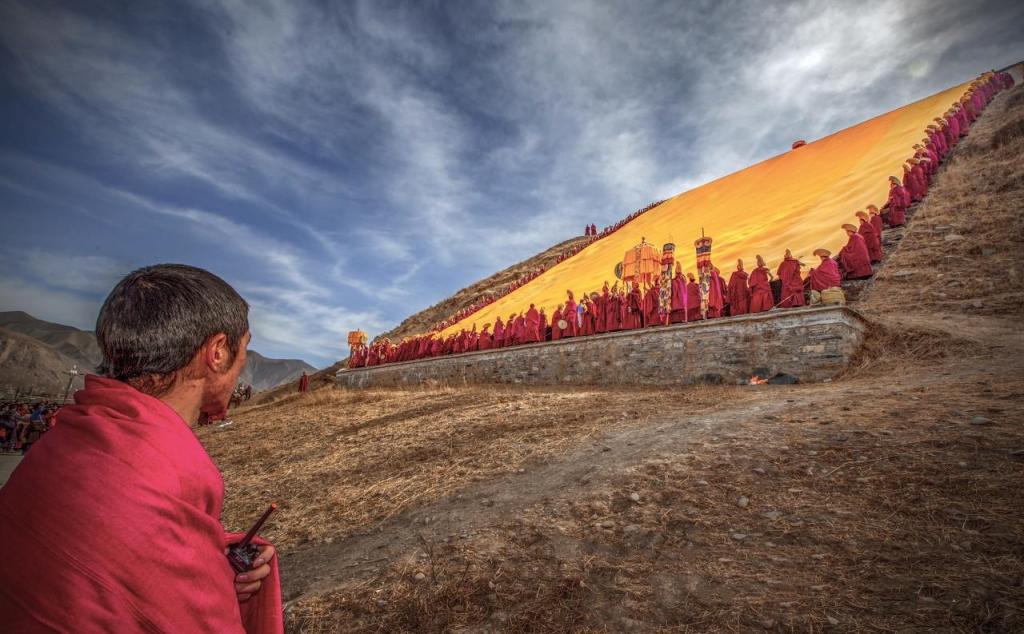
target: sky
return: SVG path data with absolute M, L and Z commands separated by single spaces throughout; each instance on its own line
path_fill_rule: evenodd
M 190 0 L 134 2 L 4 0 L 0 10 L 0 310 L 23 310 L 44 319 L 92 330 L 102 300 L 121 276 L 143 265 L 177 261 L 209 269 L 231 283 L 251 305 L 252 348 L 270 357 L 301 358 L 321 368 L 346 355 L 346 331 L 360 328 L 376 335 L 477 280 L 578 234 L 587 222 L 603 227 L 644 206 L 786 151 L 795 138 L 810 141 L 1024 58 L 1023 3 L 974 1 L 819 2 L 645 1 L 315 2 L 295 0 Z

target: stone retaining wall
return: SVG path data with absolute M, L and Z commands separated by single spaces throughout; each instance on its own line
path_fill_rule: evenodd
M 335 378 L 340 385 L 357 388 L 414 385 L 430 380 L 449 385 L 499 383 L 542 385 L 563 384 L 619 385 L 624 384 L 670 385 L 709 382 L 739 383 L 748 381 L 752 374 L 769 377 L 779 373 L 792 374 L 804 382 L 825 380 L 842 371 L 863 342 L 867 322 L 856 312 L 844 306 L 777 310 L 766 313 L 576 338 L 364 368 L 339 370 Z

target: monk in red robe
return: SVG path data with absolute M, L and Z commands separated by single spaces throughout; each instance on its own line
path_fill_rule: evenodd
M 701 296 L 700 287 L 695 278 L 694 273 L 688 273 L 687 294 L 687 321 L 697 321 L 703 318 L 701 307 Z
M 857 227 L 851 224 L 842 225 L 848 236 L 848 242 L 839 253 L 839 262 L 842 267 L 845 279 L 862 279 L 870 277 L 873 273 L 871 266 L 870 257 L 867 245 L 864 239 L 858 232 Z
M 564 308 L 562 312 L 562 318 L 567 322 L 568 326 L 563 333 L 562 337 L 572 337 L 576 336 L 578 332 L 577 309 L 577 305 L 574 299 L 573 293 L 571 290 L 567 292 L 567 300 Z
M 748 275 L 744 270 L 743 262 L 740 258 L 737 262 L 737 269 L 731 274 L 728 285 L 728 293 L 730 308 L 730 314 L 734 316 L 746 314 L 749 312 L 750 297 L 750 291 L 748 287 Z
M 687 321 L 687 311 L 688 307 L 686 281 L 682 275 L 681 266 L 677 262 L 675 270 L 675 274 L 671 281 L 671 302 L 670 323 L 680 323 Z
M 562 313 L 563 305 L 559 304 L 556 308 L 552 315 L 552 319 L 551 328 L 552 326 L 551 341 L 558 341 L 562 336 L 563 329 L 560 324 L 563 320 Z
M 712 268 L 709 285 L 707 314 L 708 318 L 717 318 L 723 316 L 723 312 L 725 305 L 725 295 L 723 292 L 723 284 L 716 268 Z
M 880 239 L 883 234 L 884 226 L 878 207 L 872 204 L 867 205 L 867 210 L 869 214 L 869 220 L 871 224 L 875 229 Z
M 134 271 L 116 285 L 101 308 L 96 331 L 105 377 L 88 375 L 73 404 L 62 407 L 58 424 L 27 454 L 0 491 L 0 541 L 4 549 L 0 575 L 0 618 L 5 632 L 284 632 L 275 549 L 262 539 L 252 568 L 236 574 L 224 553 L 242 535 L 225 532 L 220 520 L 225 490 L 220 473 L 190 428 L 203 416 L 213 417 L 225 412 L 245 363 L 249 332 L 246 303 L 227 283 L 206 271 L 182 265 L 157 265 Z
M 655 278 L 653 285 L 650 286 L 644 296 L 644 326 L 650 326 L 661 325 L 662 321 L 660 315 L 660 287 L 659 278 Z
M 801 264 L 798 259 L 793 257 L 791 252 L 788 248 L 785 252 L 784 257 L 777 270 L 777 275 L 782 283 L 782 299 L 777 306 L 783 308 L 804 306 L 804 285 L 800 270 Z
M 903 226 L 906 222 L 905 215 L 907 209 L 910 203 L 910 196 L 897 177 L 893 176 L 890 179 L 890 188 L 889 197 L 886 205 L 888 208 L 887 221 L 890 226 L 895 227 Z
M 547 318 L 545 312 L 542 307 L 539 312 L 538 331 L 538 341 L 543 342 L 547 340 L 547 331 L 548 327 Z
M 870 258 L 872 263 L 876 263 L 882 260 L 883 255 L 880 236 L 875 227 L 870 221 L 869 214 L 863 211 L 859 211 L 854 214 L 859 218 L 858 233 L 863 237 L 868 248 Z
M 483 324 L 478 341 L 477 349 L 481 351 L 492 349 L 493 343 L 492 334 L 489 332 L 490 324 Z
M 623 325 L 623 330 L 642 328 L 644 316 L 644 303 L 643 296 L 638 283 L 634 282 L 632 289 L 626 298 L 626 314 Z
M 754 313 L 763 312 L 771 309 L 774 305 L 770 282 L 772 278 L 771 272 L 765 265 L 763 258 L 759 254 L 756 258 L 757 266 L 749 275 L 749 286 L 751 294 L 750 307 L 750 313 Z
M 606 313 L 605 317 L 606 325 L 607 332 L 615 332 L 621 330 L 621 303 L 617 288 L 609 290 L 605 306 Z
M 505 339 L 506 335 L 504 323 L 503 324 L 502 319 L 499 315 L 495 321 L 492 342 L 493 348 L 501 348 L 505 346 Z
M 608 332 L 607 315 L 607 304 L 609 300 L 609 288 L 607 280 L 603 286 L 601 294 L 596 296 L 593 300 L 595 315 L 595 333 L 600 334 Z
M 808 278 L 811 290 L 820 291 L 835 287 L 839 287 L 841 283 L 841 276 L 837 263 L 831 257 L 831 252 L 826 249 L 819 248 L 812 253 L 820 258 L 820 262 L 818 266 L 809 270 Z
M 582 336 L 587 336 L 595 334 L 596 330 L 596 322 L 593 301 L 585 294 L 581 301 L 583 311 L 580 316 L 581 318 L 581 323 L 580 327 Z
M 523 343 L 530 343 L 539 341 L 539 314 L 534 304 L 531 303 L 525 317 L 523 337 Z

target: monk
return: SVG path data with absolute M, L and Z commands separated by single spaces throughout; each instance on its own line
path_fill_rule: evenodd
M 523 343 L 531 343 L 539 341 L 539 314 L 534 304 L 531 303 L 525 317 L 523 337 Z
M 697 321 L 703 318 L 701 310 L 701 296 L 700 287 L 695 278 L 694 273 L 688 273 L 687 294 L 687 321 Z
M 910 198 L 909 194 L 896 176 L 890 176 L 890 190 L 887 205 L 888 209 L 887 220 L 888 224 L 892 227 L 897 227 L 902 226 L 906 223 L 905 214 L 910 202 Z
M 548 328 L 547 319 L 545 312 L 542 307 L 539 312 L 538 331 L 538 341 L 543 342 L 547 340 L 547 332 Z
M 763 259 L 759 254 L 756 258 L 757 267 L 749 274 L 749 286 L 751 295 L 750 304 L 750 313 L 754 313 L 763 312 L 769 310 L 773 307 L 774 303 L 770 284 L 772 277 L 770 270 L 766 267 Z
M 493 344 L 493 348 L 501 348 L 505 346 L 505 338 L 506 336 L 505 327 L 502 319 L 499 315 L 495 320 L 493 336 L 492 335 Z
M 735 316 L 749 313 L 750 296 L 750 291 L 747 283 L 749 275 L 744 271 L 743 259 L 737 259 L 737 269 L 731 274 L 728 285 L 728 293 L 730 308 L 730 315 Z
M 835 287 L 839 287 L 841 283 L 841 277 L 838 265 L 831 257 L 831 252 L 823 248 L 814 250 L 813 255 L 818 256 L 821 260 L 818 266 L 809 270 L 808 277 L 811 290 L 820 291 Z
M 608 332 L 616 332 L 622 329 L 622 303 L 620 294 L 616 284 L 609 293 L 606 307 L 606 326 Z
M 854 214 L 859 218 L 859 224 L 858 233 L 863 237 L 868 248 L 870 258 L 872 263 L 876 263 L 882 260 L 883 255 L 880 236 L 875 227 L 870 221 L 869 214 L 863 211 L 858 211 Z
M 607 315 L 607 303 L 609 299 L 609 293 L 608 282 L 605 281 L 600 295 L 594 294 L 593 299 L 595 318 L 595 333 L 600 334 L 608 332 Z
M 644 303 L 643 296 L 638 283 L 634 282 L 631 290 L 626 299 L 626 313 L 623 325 L 623 330 L 642 328 L 644 316 Z
M 484 324 L 480 333 L 477 349 L 481 351 L 491 349 L 493 344 L 492 334 L 489 332 L 490 324 Z
M 564 308 L 562 312 L 562 318 L 567 322 L 568 326 L 564 332 L 562 337 L 572 337 L 576 336 L 578 331 L 577 314 L 577 305 L 574 299 L 573 293 L 570 289 L 567 293 L 567 300 Z
M 858 232 L 857 227 L 851 224 L 842 225 L 848 236 L 848 242 L 839 253 L 839 261 L 844 273 L 845 279 L 864 279 L 870 277 L 873 273 L 870 260 L 870 254 L 865 240 Z
M 644 325 L 649 326 L 662 325 L 660 313 L 660 285 L 659 278 L 655 278 L 653 283 L 647 290 L 644 296 Z
M 430 357 L 438 357 L 442 355 L 444 350 L 444 344 L 440 337 L 433 339 L 430 349 Z
M 723 292 L 723 285 L 717 268 L 712 268 L 710 277 L 707 314 L 708 318 L 717 318 L 723 316 L 725 304 L 725 295 Z
M 671 282 L 671 302 L 670 323 L 679 323 L 687 321 L 687 312 L 688 304 L 687 299 L 686 280 L 682 277 L 682 273 L 680 264 L 676 262 L 675 274 Z
M 869 214 L 869 220 L 871 224 L 875 229 L 879 237 L 883 236 L 884 226 L 878 207 L 872 204 L 867 205 L 867 210 Z
M 98 375 L 86 375 L 85 386 L 60 413 L 60 422 L 28 453 L 0 491 L 0 541 L 4 546 L 4 561 L 0 569 L 0 617 L 5 632 L 284 632 L 275 548 L 257 538 L 259 552 L 249 570 L 236 574 L 225 555 L 226 548 L 240 540 L 242 534 L 225 532 L 220 520 L 225 489 L 220 473 L 190 428 L 203 416 L 213 417 L 225 412 L 245 363 L 249 332 L 247 303 L 225 282 L 207 271 L 184 265 L 163 264 L 135 270 L 117 284 L 100 309 L 95 335 L 102 357 Z
M 562 327 L 557 324 L 562 321 L 562 304 L 558 304 L 558 306 L 551 314 L 551 341 L 557 341 L 562 338 Z
M 800 270 L 801 264 L 799 260 L 793 257 L 790 250 L 786 249 L 784 257 L 777 270 L 777 275 L 782 283 L 782 298 L 778 305 L 783 308 L 804 306 L 804 303 L 803 281 Z
M 580 331 L 583 336 L 587 336 L 595 334 L 596 330 L 596 317 L 593 303 L 587 295 L 584 295 L 579 306 L 584 310 L 580 314 L 581 320 Z

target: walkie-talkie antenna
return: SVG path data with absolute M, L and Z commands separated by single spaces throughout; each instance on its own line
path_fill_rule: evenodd
M 271 514 L 277 507 L 276 503 L 272 503 L 269 507 L 245 535 L 242 541 L 238 545 L 243 547 L 248 545 Z

